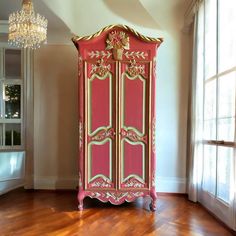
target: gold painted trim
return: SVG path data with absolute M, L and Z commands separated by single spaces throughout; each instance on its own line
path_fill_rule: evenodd
M 77 48 L 77 41 L 83 40 L 87 40 L 86 41 L 100 36 L 102 33 L 110 30 L 114 28 L 119 28 L 127 31 L 132 33 L 138 38 L 145 42 L 155 43 L 159 43 L 160 45 L 163 41 L 163 38 L 156 38 L 145 36 L 141 34 L 135 30 L 130 27 L 126 25 L 116 24 L 118 25 L 110 25 L 91 35 L 87 36 L 76 36 L 76 35 L 71 39 Z
M 81 120 L 80 119 L 79 126 L 79 146 L 80 152 L 82 150 L 83 142 L 83 124 Z
M 148 182 L 149 190 L 151 187 L 151 176 L 150 176 L 152 172 L 151 168 L 152 148 L 152 132 L 152 127 L 150 127 L 152 124 L 151 125 L 152 109 L 152 81 L 153 77 L 152 72 L 153 65 L 151 60 L 150 64 L 149 73 L 149 105 L 149 130 L 148 129 L 149 135 L 149 140 L 148 145 L 149 143 L 148 154 L 149 159 L 148 163 L 149 167 L 148 165 L 149 175 Z M 154 104 L 155 106 L 155 102 L 154 100 Z M 154 111 L 155 113 L 155 109 L 154 107 Z M 155 166 L 154 169 L 156 169 Z
M 85 121 L 84 125 L 85 133 L 85 138 L 84 142 L 85 144 L 84 153 L 84 157 L 87 157 L 88 155 L 87 139 L 88 129 L 88 96 L 88 85 L 87 68 L 87 63 L 85 60 L 84 65 L 84 77 L 85 75 L 84 84 L 85 88 L 84 93 L 84 103 L 85 101 L 84 105 L 85 115 L 84 119 Z M 83 172 L 85 173 L 85 190 L 86 190 L 88 186 L 87 187 L 88 179 L 88 175 L 87 171 Z M 85 158 L 84 159 L 85 170 L 87 170 L 88 166 L 88 160 L 89 159 Z
M 117 113 L 116 117 L 117 125 L 117 133 L 116 137 L 117 151 L 116 164 L 118 169 L 116 174 L 117 178 L 117 187 L 116 185 L 117 190 L 119 190 L 121 186 L 121 154 L 120 156 L 121 150 L 120 151 L 121 145 L 120 133 L 121 127 L 121 119 L 120 121 L 121 110 L 120 105 L 121 107 L 121 103 L 120 92 L 121 94 L 120 87 L 120 80 L 121 68 L 121 64 L 118 60 L 116 63 L 116 95 L 117 93 L 116 102 L 117 108 L 116 113 Z

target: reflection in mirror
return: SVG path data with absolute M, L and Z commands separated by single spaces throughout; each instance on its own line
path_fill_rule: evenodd
M 21 51 L 19 50 L 10 49 L 6 49 L 5 52 L 5 77 L 7 78 L 14 79 L 12 78 L 20 79 L 21 75 Z
M 5 103 L 5 118 L 10 119 L 17 119 L 21 118 L 21 86 L 19 85 L 5 85 L 4 97 Z
M 21 145 L 21 124 L 5 124 L 5 144 L 6 146 Z

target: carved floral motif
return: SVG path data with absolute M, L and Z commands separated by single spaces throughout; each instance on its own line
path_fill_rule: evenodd
M 102 77 L 109 71 L 110 71 L 111 67 L 111 65 L 110 64 L 106 64 L 103 59 L 99 59 L 101 60 L 98 60 L 96 65 L 92 64 L 92 71 L 91 69 L 90 74 L 96 73 L 97 74 Z
M 152 187 L 155 187 L 155 171 L 153 171 L 152 180 Z
M 83 140 L 83 125 L 81 120 L 79 123 L 79 144 L 80 152 L 82 150 Z
M 156 57 L 154 57 L 153 60 L 153 76 L 155 80 L 156 78 Z
M 152 123 L 152 150 L 155 155 L 156 149 L 156 136 L 155 138 L 156 132 L 156 120 L 157 119 L 153 118 Z
M 105 191 L 103 192 L 90 192 L 89 195 L 90 196 L 94 198 L 97 198 L 104 202 L 110 201 L 111 203 L 115 204 L 119 204 L 125 201 L 129 201 L 129 202 L 134 200 L 135 198 L 140 197 L 144 195 L 144 192 L 116 192 Z
M 91 140 L 94 141 L 100 141 L 106 138 L 111 137 L 113 138 L 115 134 L 114 129 L 113 128 L 106 130 L 107 129 L 99 131 L 95 136 L 91 137 Z
M 127 180 L 123 185 L 123 187 L 138 188 L 144 188 L 145 186 L 145 185 L 136 179 L 135 178 L 131 178 Z
M 78 74 L 79 78 L 81 75 L 83 70 L 82 65 L 83 64 L 81 55 L 79 53 L 78 58 Z
M 133 77 L 140 74 L 143 75 L 145 73 L 144 69 L 144 65 L 136 64 L 138 63 L 134 60 L 131 60 L 129 65 L 127 67 L 127 71 L 130 76 Z
M 125 49 L 129 50 L 129 38 L 127 34 L 125 32 L 121 31 L 113 31 L 109 33 L 106 42 L 107 43 L 106 50 L 113 49 Z
M 123 138 L 127 138 L 134 142 L 142 141 L 143 142 L 147 143 L 147 137 L 146 135 L 141 137 L 132 130 L 128 130 L 126 131 L 125 129 L 121 129 L 121 135 Z
M 98 187 L 105 188 L 112 187 L 112 185 L 109 179 L 105 179 L 99 178 L 99 179 L 95 181 L 90 184 L 91 187 L 96 187 L 100 188 Z
M 116 60 L 122 60 L 122 57 L 124 49 L 129 50 L 129 37 L 125 32 L 121 31 L 113 31 L 108 34 L 108 38 L 106 40 L 106 45 L 107 43 L 106 50 L 108 50 L 112 49 L 113 58 Z

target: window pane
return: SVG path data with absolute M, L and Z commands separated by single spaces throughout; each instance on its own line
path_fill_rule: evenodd
M 0 146 L 4 145 L 3 144 L 3 124 L 0 124 Z
M 21 145 L 21 124 L 5 124 L 5 144 L 6 146 L 10 146 Z
M 217 184 L 217 197 L 229 203 L 230 199 L 230 189 L 231 177 L 230 175 L 232 172 L 233 171 L 231 167 L 233 166 L 233 148 L 223 147 L 218 147 L 218 165 Z
M 217 120 L 214 119 L 210 120 L 204 121 L 204 139 L 207 140 L 215 140 L 216 138 L 216 121 Z
M 216 118 L 216 80 L 212 80 L 206 83 L 205 84 L 205 90 L 204 97 L 205 95 L 204 108 L 204 120 L 209 120 L 215 118 Z
M 21 118 L 21 86 L 19 85 L 5 85 L 4 99 L 5 101 L 5 118 L 10 119 L 17 119 Z
M 6 78 L 13 77 L 17 77 L 18 80 L 21 76 L 21 51 L 19 50 L 10 49 L 6 49 L 5 52 L 5 76 Z
M 216 80 L 212 80 L 205 83 L 204 106 L 204 139 L 213 140 L 211 139 L 216 139 Z
M 217 23 L 216 18 L 217 20 L 216 13 L 216 7 L 217 1 L 215 0 L 207 0 L 209 1 L 205 1 L 206 5 L 205 8 L 205 12 L 208 12 L 205 16 L 205 78 L 207 79 L 215 75 L 216 75 L 216 27 Z
M 235 121 L 235 119 L 233 118 L 223 118 L 218 120 L 217 129 L 218 127 L 218 140 L 231 141 L 233 142 L 234 140 Z
M 219 0 L 219 72 L 222 72 L 236 66 L 236 32 L 235 28 L 236 16 L 236 1 L 234 0 Z
M 218 109 L 218 116 L 219 118 L 234 117 L 235 115 L 235 106 L 236 86 L 236 73 L 234 72 L 233 72 L 226 75 L 220 77 L 218 81 L 218 102 L 219 100 Z
M 204 145 L 204 151 L 203 170 L 203 189 L 214 195 L 215 195 L 216 183 L 216 146 L 210 145 Z

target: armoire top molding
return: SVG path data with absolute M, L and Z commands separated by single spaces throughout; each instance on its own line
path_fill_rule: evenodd
M 117 24 L 115 25 L 110 25 L 91 35 L 87 36 L 74 36 L 72 39 L 73 42 L 76 46 L 77 44 L 77 42 L 81 40 L 90 40 L 99 36 L 103 33 L 112 29 L 117 28 L 123 29 L 128 31 L 129 32 L 130 32 L 136 36 L 141 40 L 147 42 L 159 43 L 160 45 L 163 41 L 163 38 L 156 38 L 145 36 L 128 26 L 126 25 Z

